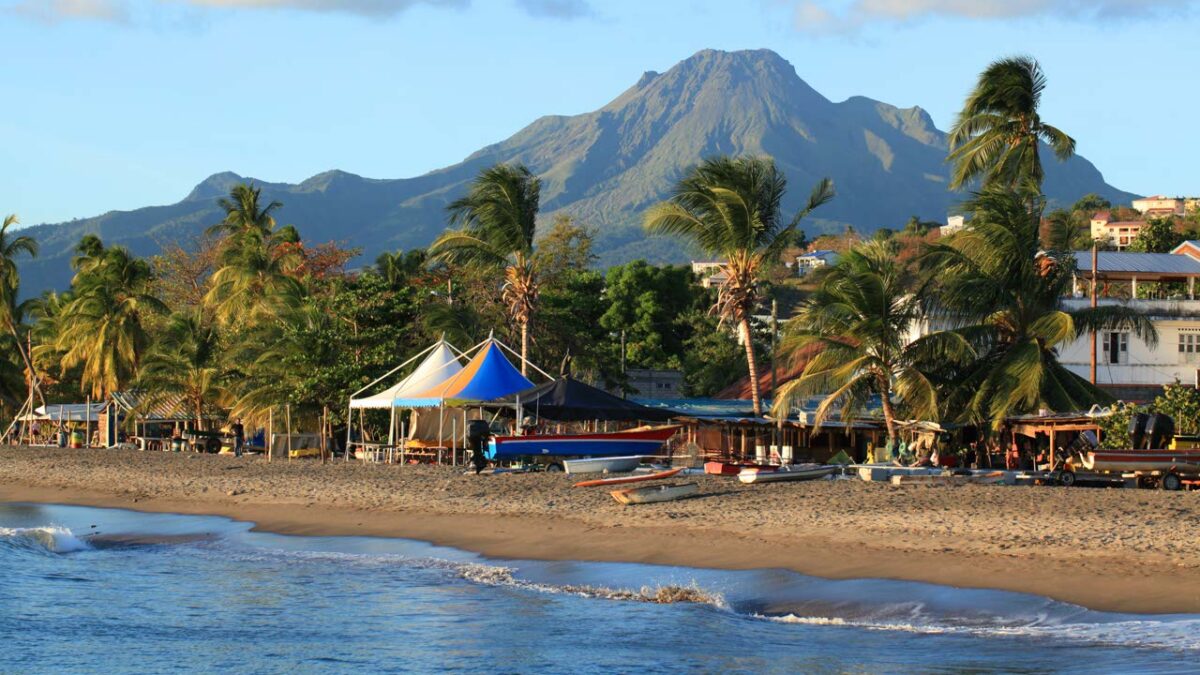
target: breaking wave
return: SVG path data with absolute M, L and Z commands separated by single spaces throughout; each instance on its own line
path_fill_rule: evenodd
M 472 563 L 458 563 L 457 571 L 461 577 L 474 583 L 492 586 L 504 586 L 544 593 L 557 593 L 610 600 L 665 604 L 687 603 L 708 605 L 723 609 L 729 608 L 721 595 L 705 591 L 695 584 L 685 586 L 672 584 L 657 586 L 644 586 L 638 589 L 614 588 L 591 585 L 550 585 L 518 579 L 513 568 Z
M 1124 617 L 1110 621 L 1064 621 L 1045 615 L 1029 620 L 1019 621 L 998 616 L 989 621 L 969 620 L 959 622 L 953 617 L 922 616 L 918 610 L 907 620 L 883 620 L 829 616 L 788 614 L 776 615 L 749 614 L 752 618 L 783 624 L 847 627 L 875 631 L 892 631 L 931 635 L 963 635 L 979 637 L 1012 637 L 1044 639 L 1120 647 L 1151 648 L 1190 653 L 1200 652 L 1200 619 L 1167 617 L 1161 618 Z
M 31 528 L 6 528 L 0 527 L 0 546 L 15 549 L 46 553 L 62 554 L 86 550 L 91 548 L 87 542 L 75 536 L 69 528 L 55 526 L 46 526 Z

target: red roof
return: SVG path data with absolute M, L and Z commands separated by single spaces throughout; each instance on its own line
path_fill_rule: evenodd
M 1110 217 L 1110 211 L 1106 210 L 1095 213 L 1092 219 L 1095 220 L 1103 220 L 1107 221 Z

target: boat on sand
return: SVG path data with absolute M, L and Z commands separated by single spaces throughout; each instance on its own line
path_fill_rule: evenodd
M 664 479 L 672 477 L 683 471 L 683 466 L 675 469 L 640 475 L 628 476 L 589 480 L 575 483 L 573 487 L 596 487 L 641 482 Z
M 641 464 L 644 456 L 588 458 L 566 460 L 562 461 L 566 474 L 609 473 L 630 473 Z
M 621 457 L 653 455 L 679 430 L 679 426 L 661 426 L 606 433 L 565 434 L 538 434 L 518 436 L 495 436 L 489 442 L 488 458 L 495 460 L 509 460 L 530 457 Z
M 743 469 L 738 475 L 738 479 L 743 483 L 749 484 L 771 482 L 810 480 L 823 478 L 832 474 L 842 467 L 831 465 L 805 464 L 785 465 L 777 467 L 756 467 Z
M 1191 474 L 1200 472 L 1200 450 L 1138 450 L 1134 449 L 1104 450 L 1098 449 L 1081 453 L 1079 458 L 1083 468 L 1089 471 L 1104 472 L 1175 472 Z
M 681 483 L 638 487 L 615 490 L 610 493 L 617 502 L 627 505 L 672 501 L 696 495 L 699 491 L 698 483 Z

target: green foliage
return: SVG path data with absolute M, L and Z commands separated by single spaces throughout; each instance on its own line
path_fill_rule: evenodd
M 1101 433 L 1100 445 L 1104 448 L 1115 449 L 1130 448 L 1129 423 L 1134 413 L 1148 412 L 1148 408 L 1127 402 L 1117 401 L 1110 408 L 1111 414 L 1104 417 L 1097 418 Z
M 692 310 L 680 317 L 678 323 L 685 327 L 690 334 L 683 342 L 680 358 L 684 379 L 682 394 L 688 397 L 710 397 L 740 379 L 745 353 L 732 332 L 721 327 L 718 320 L 709 313 L 698 310 Z
M 545 287 L 542 292 L 533 348 L 533 360 L 552 374 L 556 374 L 567 355 L 571 356 L 571 372 L 579 379 L 613 385 L 619 378 L 619 338 L 602 325 L 601 319 L 607 307 L 598 300 L 605 294 L 605 277 L 596 271 L 573 269 L 559 272 L 552 277 L 554 283 Z
M 1074 271 L 1074 256 L 1060 253 L 1039 256 L 1038 226 L 1041 204 L 1026 194 L 990 186 L 967 204 L 974 213 L 973 225 L 947 242 L 932 244 L 921 259 L 932 288 L 928 310 L 936 317 L 957 326 L 957 331 L 974 344 L 979 357 L 970 367 L 946 370 L 941 377 L 958 385 L 948 393 L 949 408 L 958 412 L 959 421 L 1000 424 L 1005 417 L 1044 408 L 1056 411 L 1080 410 L 1110 399 L 1105 394 L 1058 363 L 1057 348 L 1072 343 L 1080 333 L 1090 330 L 1131 330 L 1153 345 L 1158 336 L 1148 318 L 1124 305 L 1064 311 L 1059 301 L 1070 292 Z
M 1177 380 L 1173 383 L 1165 386 L 1163 394 L 1155 398 L 1152 408 L 1155 412 L 1163 413 L 1171 416 L 1175 422 L 1177 434 L 1186 435 L 1193 435 L 1200 434 L 1200 391 L 1196 387 L 1184 385 Z
M 953 166 L 950 187 L 960 190 L 980 178 L 985 186 L 1041 188 L 1044 172 L 1040 156 L 1040 144 L 1046 143 L 1061 161 L 1074 155 L 1075 141 L 1066 133 L 1040 120 L 1039 105 L 1047 82 L 1038 62 L 1030 57 L 1010 57 L 995 61 L 980 75 L 975 88 L 969 95 L 948 136 L 950 152 L 948 158 Z
M 680 326 L 676 319 L 689 310 L 696 308 L 703 297 L 702 289 L 695 283 L 690 269 L 682 266 L 657 267 L 640 260 L 608 269 L 604 294 L 607 306 L 598 323 L 619 343 L 620 333 L 625 332 L 627 366 L 645 368 L 679 368 L 685 341 L 689 335 L 685 327 Z
M 537 250 L 533 257 L 535 265 L 545 284 L 555 284 L 559 277 L 569 272 L 589 269 L 597 260 L 593 252 L 595 233 L 593 229 L 577 224 L 569 215 L 558 214 L 549 230 L 537 241 Z
M 1172 218 L 1148 218 L 1138 234 L 1129 245 L 1129 250 L 1135 252 L 1168 253 L 1184 240 L 1182 235 L 1177 232 Z

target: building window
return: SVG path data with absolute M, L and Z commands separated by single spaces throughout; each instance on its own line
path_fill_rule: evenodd
M 1179 363 L 1184 363 L 1191 364 L 1200 363 L 1200 332 L 1191 333 L 1182 331 L 1179 335 L 1178 349 L 1179 355 Z
M 1128 332 L 1104 332 L 1102 341 L 1104 353 L 1104 362 L 1111 364 L 1128 364 Z

